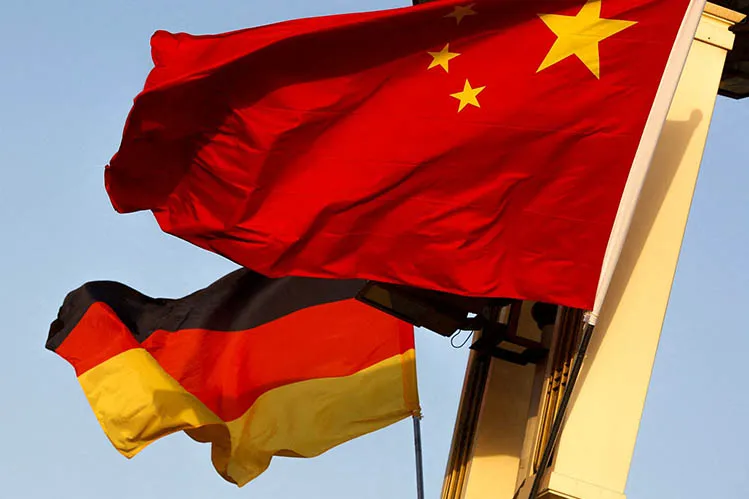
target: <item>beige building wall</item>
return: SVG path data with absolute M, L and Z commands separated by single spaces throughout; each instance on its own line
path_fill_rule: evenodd
M 537 370 L 544 367 L 531 364 L 524 366 L 516 365 L 503 361 L 493 360 L 491 365 L 482 404 L 469 472 L 464 493 L 465 499 L 478 499 L 486 497 L 499 498 L 512 498 L 517 488 L 516 483 L 521 465 L 521 457 L 525 441 L 525 436 L 528 429 L 535 430 L 535 418 L 529 423 L 529 410 L 533 394 L 539 392 L 541 388 L 534 390 L 534 382 L 538 379 L 543 380 L 544 370 L 537 374 Z M 530 314 L 530 304 L 524 304 L 518 326 L 519 334 L 537 341 L 541 339 L 536 326 Z

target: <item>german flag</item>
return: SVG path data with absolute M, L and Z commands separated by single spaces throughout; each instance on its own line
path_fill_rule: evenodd
M 119 282 L 91 282 L 68 294 L 52 326 L 46 346 L 72 364 L 84 392 L 105 433 L 119 452 L 129 458 L 160 437 L 182 430 L 197 441 L 211 443 L 213 465 L 223 478 L 242 487 L 268 467 L 273 456 L 314 457 L 337 445 L 389 425 L 420 411 L 416 383 L 413 327 L 354 300 L 364 281 L 303 278 L 270 279 L 243 268 L 230 274 L 204 289 L 181 299 L 153 299 Z

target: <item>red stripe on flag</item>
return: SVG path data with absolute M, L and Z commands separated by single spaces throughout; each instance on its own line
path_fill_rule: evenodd
M 56 352 L 75 366 L 77 376 L 128 349 L 142 347 L 148 351 L 166 372 L 222 419 L 228 422 L 243 415 L 263 393 L 280 386 L 311 379 L 348 376 L 415 347 L 411 326 L 354 300 L 346 300 L 304 309 L 249 330 L 230 332 L 193 329 L 171 332 L 158 330 L 139 346 L 126 327 L 108 306 L 98 302 L 92 306 Z M 393 329 L 398 329 L 397 342 L 382 342 L 383 335 L 392 336 Z

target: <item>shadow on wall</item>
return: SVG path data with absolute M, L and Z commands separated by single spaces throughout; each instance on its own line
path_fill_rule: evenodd
M 618 308 L 635 266 L 641 255 L 658 213 L 662 208 L 667 194 L 679 169 L 688 147 L 695 138 L 695 133 L 705 118 L 700 110 L 694 109 L 687 120 L 678 120 L 668 119 L 664 125 L 653 159 L 652 166 L 649 171 L 636 208 L 630 229 L 605 302 L 599 322 L 598 330 L 602 332 L 610 320 L 610 312 Z M 588 349 L 587 358 L 594 359 L 602 343 L 602 334 L 594 334 Z M 586 362 L 582 367 L 578 383 L 583 384 L 590 369 L 590 362 Z M 577 394 L 573 394 L 570 404 L 570 412 L 574 406 Z

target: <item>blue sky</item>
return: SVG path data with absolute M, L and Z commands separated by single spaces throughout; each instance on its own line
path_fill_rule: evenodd
M 229 262 L 161 233 L 149 214 L 115 215 L 102 184 L 102 169 L 118 145 L 125 117 L 151 66 L 148 39 L 155 29 L 201 33 L 219 32 L 296 17 L 401 6 L 402 0 L 277 0 L 270 2 L 227 0 L 126 0 L 5 0 L 0 18 L 0 228 L 0 308 L 3 346 L 0 367 L 0 497 L 31 499 L 57 497 L 84 499 L 243 497 L 256 498 L 410 498 L 415 496 L 411 427 L 408 421 L 349 443 L 313 460 L 276 459 L 268 472 L 241 490 L 222 481 L 210 466 L 209 448 L 179 434 L 162 440 L 129 462 L 117 454 L 101 432 L 76 382 L 72 368 L 43 347 L 49 325 L 66 293 L 86 280 L 117 279 L 152 295 L 178 297 L 205 285 L 234 268 Z M 749 299 L 746 247 L 749 243 L 749 143 L 746 139 L 749 102 L 718 100 L 628 485 L 629 499 L 740 497 L 749 487 L 749 455 L 743 450 L 749 442 L 749 399 L 745 383 L 749 336 L 741 314 Z M 417 331 L 428 497 L 438 497 L 465 366 L 466 350 L 456 350 L 435 334 Z

